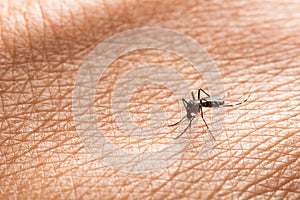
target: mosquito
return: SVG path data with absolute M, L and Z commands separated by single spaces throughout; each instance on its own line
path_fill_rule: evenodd
M 207 128 L 207 129 L 214 140 L 216 140 L 212 133 L 211 132 L 204 118 L 203 113 L 203 107 L 211 107 L 209 108 L 218 107 L 231 107 L 239 105 L 247 101 L 250 96 L 250 95 L 243 101 L 236 104 L 226 105 L 225 104 L 224 100 L 221 99 L 221 96 L 213 96 L 211 97 L 207 92 L 200 88 L 199 90 L 198 88 L 198 97 L 196 101 L 193 91 L 192 93 L 191 91 L 192 98 L 193 99 L 188 101 L 183 98 L 182 99 L 183 104 L 186 110 L 186 115 L 179 121 L 174 124 L 170 125 L 168 125 L 169 127 L 174 126 L 181 123 L 185 118 L 187 118 L 189 122 L 188 126 L 186 127 L 182 133 L 175 138 L 176 140 L 180 137 L 186 132 L 188 128 L 191 128 L 192 121 L 196 118 L 197 114 L 199 114 L 200 112 L 201 117 Z M 201 92 L 205 94 L 207 96 L 203 98 L 201 98 Z

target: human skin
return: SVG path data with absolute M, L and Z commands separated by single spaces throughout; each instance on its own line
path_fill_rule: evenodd
M 298 78 L 300 74 L 300 29 L 299 2 L 277 2 L 234 1 L 227 3 L 220 1 L 209 2 L 183 1 L 166 1 L 161 2 L 149 1 L 86 1 L 27 1 L 1 1 L 0 6 L 1 19 L 0 40 L 1 129 L 0 199 L 49 199 L 173 199 L 177 198 L 198 199 L 296 199 L 300 197 L 300 140 L 299 125 L 300 83 Z M 117 33 L 139 27 L 161 27 L 176 30 L 195 39 L 208 53 L 219 69 L 225 89 L 230 99 L 251 94 L 249 101 L 241 106 L 228 109 L 222 133 L 215 142 L 210 154 L 203 156 L 195 154 L 188 159 L 167 167 L 158 173 L 127 174 L 102 164 L 101 159 L 95 158 L 85 146 L 77 134 L 72 111 L 72 92 L 75 86 L 76 76 L 81 64 L 91 50 L 100 42 Z M 205 132 L 204 126 L 200 122 L 191 129 L 199 129 Z M 123 58 L 124 62 L 131 60 Z

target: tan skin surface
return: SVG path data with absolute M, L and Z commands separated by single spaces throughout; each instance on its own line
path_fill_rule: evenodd
M 154 2 L 117 1 L 113 3 L 100 1 L 83 2 L 61 1 L 45 3 L 37 2 L 1 2 L 0 70 L 1 130 L 0 198 L 38 199 L 42 198 L 69 199 L 79 198 L 90 199 L 146 199 L 170 199 L 186 197 L 190 199 L 248 199 L 255 196 L 261 199 L 296 199 L 300 197 L 300 135 L 299 131 L 300 63 L 300 19 L 299 15 L 300 3 L 249 3 L 238 1 L 229 4 L 219 1 L 214 3 L 187 1 L 168 1 Z M 74 87 L 77 72 L 81 63 L 93 47 L 106 38 L 120 32 L 134 28 L 150 26 L 161 27 L 173 29 L 192 37 L 204 47 L 219 68 L 229 98 L 234 100 L 251 93 L 251 97 L 245 105 L 227 110 L 227 115 L 222 136 L 218 137 L 212 152 L 205 159 L 197 154 L 158 173 L 133 175 L 123 174 L 101 164 L 101 162 L 91 155 L 77 134 L 72 114 L 72 91 Z M 197 124 L 192 130 L 200 130 L 201 134 L 206 131 L 199 119 Z M 173 102 L 168 102 L 175 105 L 180 113 L 180 108 Z M 195 83 L 199 77 L 194 77 Z

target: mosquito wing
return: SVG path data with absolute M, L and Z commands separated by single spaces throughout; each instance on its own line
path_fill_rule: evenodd
M 225 96 L 226 95 L 215 95 L 217 96 L 212 96 L 205 98 L 204 99 L 208 101 L 223 101 L 223 100 Z

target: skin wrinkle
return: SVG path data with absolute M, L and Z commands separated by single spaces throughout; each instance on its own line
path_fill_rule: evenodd
M 146 197 L 166 198 L 190 196 L 197 194 L 203 198 L 207 197 L 206 193 L 216 199 L 221 198 L 226 199 L 241 196 L 244 200 L 252 197 L 263 198 L 271 198 L 273 193 L 279 198 L 294 198 L 299 196 L 295 187 L 287 193 L 276 192 L 281 186 L 284 175 L 297 185 L 300 174 L 289 174 L 292 169 L 299 172 L 299 152 L 290 150 L 290 154 L 279 152 L 272 158 L 273 149 L 293 145 L 295 149 L 299 149 L 299 129 L 283 133 L 282 127 L 277 125 L 282 121 L 297 120 L 297 113 L 291 114 L 291 110 L 287 108 L 286 100 L 299 97 L 297 81 L 293 80 L 285 81 L 284 73 L 299 55 L 297 27 L 284 22 L 289 21 L 295 25 L 299 24 L 299 17 L 293 15 L 297 9 L 297 4 L 283 4 L 269 6 L 265 3 L 235 3 L 226 4 L 220 3 L 213 5 L 203 2 L 188 2 L 170 5 L 168 0 L 161 4 L 144 4 L 126 0 L 124 7 L 106 2 L 105 11 L 110 11 L 107 16 L 99 16 L 98 8 L 91 8 L 82 1 L 79 5 L 79 10 L 73 9 L 66 1 L 66 8 L 70 7 L 70 11 L 58 14 L 68 19 L 59 23 L 50 17 L 54 11 L 39 3 L 43 18 L 49 22 L 35 25 L 35 18 L 31 19 L 32 14 L 23 15 L 27 26 L 23 31 L 18 23 L 10 29 L 6 29 L 8 25 L 2 24 L 1 35 L 1 53 L 1 72 L 13 67 L 13 74 L 9 75 L 2 73 L 0 80 L 1 88 L 1 103 L 3 108 L 1 115 L 1 169 L 0 189 L 7 196 L 13 198 L 15 192 L 21 197 L 33 197 L 33 192 L 41 197 L 67 198 L 82 197 L 87 198 L 108 197 L 128 198 L 141 197 L 144 191 Z M 230 87 L 230 100 L 241 96 L 238 90 L 250 91 L 258 95 L 246 105 L 249 109 L 244 112 L 242 107 L 230 109 L 226 114 L 230 117 L 225 125 L 227 137 L 217 143 L 216 150 L 207 160 L 203 160 L 184 170 L 178 168 L 159 184 L 154 177 L 131 177 L 131 181 L 126 183 L 127 176 L 122 176 L 100 166 L 96 167 L 90 166 L 97 161 L 91 157 L 78 138 L 74 139 L 75 129 L 71 114 L 71 93 L 79 63 L 97 42 L 114 33 L 143 25 L 174 28 L 195 38 L 206 48 L 221 70 L 226 87 Z M 284 97 L 274 96 L 278 105 L 277 109 L 272 99 L 265 103 L 263 96 L 283 92 L 280 87 L 288 84 L 292 85 L 295 93 Z M 254 184 L 252 180 L 255 173 L 263 172 L 269 168 L 262 167 L 264 158 L 271 164 L 276 162 L 275 172 L 264 175 Z M 266 146 L 260 151 L 265 152 L 264 157 L 253 161 L 247 157 L 260 146 Z M 196 167 L 205 172 L 205 176 L 179 181 L 180 177 L 191 175 Z M 252 143 L 252 148 L 238 148 L 254 134 L 262 139 Z M 255 113 L 253 109 L 264 111 L 254 116 L 263 123 L 256 127 L 255 118 L 249 114 Z M 33 94 L 36 100 L 22 100 L 21 93 Z M 53 161 L 55 149 L 67 157 Z M 47 160 L 57 169 L 54 176 L 47 174 L 50 165 Z M 42 77 L 37 81 L 35 77 L 22 80 L 22 73 Z M 36 65 L 25 72 L 16 71 L 16 67 L 30 66 Z M 243 73 L 233 73 L 239 69 L 243 72 L 251 72 L 251 76 L 241 80 Z M 263 132 L 272 132 L 277 126 L 280 137 Z M 3 182 L 10 181 L 13 185 L 9 191 L 3 188 L 9 187 Z M 236 166 L 223 161 L 239 160 Z M 233 144 L 229 147 L 219 144 L 227 141 Z M 280 69 L 275 74 L 267 73 L 274 68 Z M 290 158 L 294 158 L 285 163 L 278 158 Z M 264 72 L 251 66 L 264 66 Z M 300 72 L 296 70 L 290 75 L 295 78 Z M 28 180 L 23 175 L 33 170 Z M 46 29 L 51 30 L 54 35 L 46 35 Z M 9 35 L 3 36 L 3 32 L 15 34 L 13 38 Z M 249 125 L 249 129 L 240 128 L 242 124 Z M 278 119 L 271 117 L 277 113 L 281 113 Z M 3 127 L 2 119 L 10 125 Z M 269 179 L 275 182 L 271 185 L 266 184 Z M 183 193 L 170 192 L 176 188 Z M 30 105 L 26 109 L 19 106 L 24 104 Z M 230 170 L 241 170 L 233 175 Z M 266 83 L 275 84 L 266 89 Z M 150 184 L 157 189 L 147 189 Z M 20 88 L 15 87 L 12 83 L 20 84 Z M 235 109 L 241 110 L 235 117 Z M 285 172 L 280 169 L 291 167 Z M 6 58 L 7 53 L 11 55 L 11 59 Z M 247 184 L 239 186 L 238 181 Z M 54 144 L 46 144 L 50 139 Z M 44 175 L 40 175 L 38 171 L 44 171 Z M 28 189 L 31 184 L 34 192 Z M 99 26 L 95 21 L 101 19 Z M 275 65 L 265 66 L 267 62 Z M 284 143 L 293 137 L 293 141 Z M 31 140 L 39 135 L 38 140 Z M 64 143 L 69 143 L 71 150 Z M 63 132 L 69 136 L 62 137 Z M 210 186 L 211 191 L 204 190 Z M 256 40 L 252 34 L 258 35 Z M 110 23 L 104 22 L 111 18 Z M 269 35 L 273 30 L 276 34 Z M 67 66 L 61 66 L 68 61 Z M 296 108 L 300 102 L 295 102 Z M 35 118 L 41 119 L 35 123 Z M 68 177 L 73 177 L 70 183 Z M 128 10 L 132 10 L 129 17 Z M 189 28 L 185 25 L 189 21 Z M 40 157 L 46 159 L 41 162 Z M 253 48 L 254 43 L 259 45 Z M 39 53 L 34 55 L 33 50 Z M 72 66 L 71 73 L 68 67 Z M 269 116 L 271 121 L 266 121 Z M 146 10 L 147 14 L 141 14 Z M 43 146 L 47 148 L 39 150 Z M 183 168 L 186 162 L 182 162 Z M 231 188 L 225 186 L 231 184 Z M 143 186 L 138 185 L 144 182 Z M 228 19 L 226 23 L 223 19 Z M 27 129 L 31 126 L 32 130 Z

